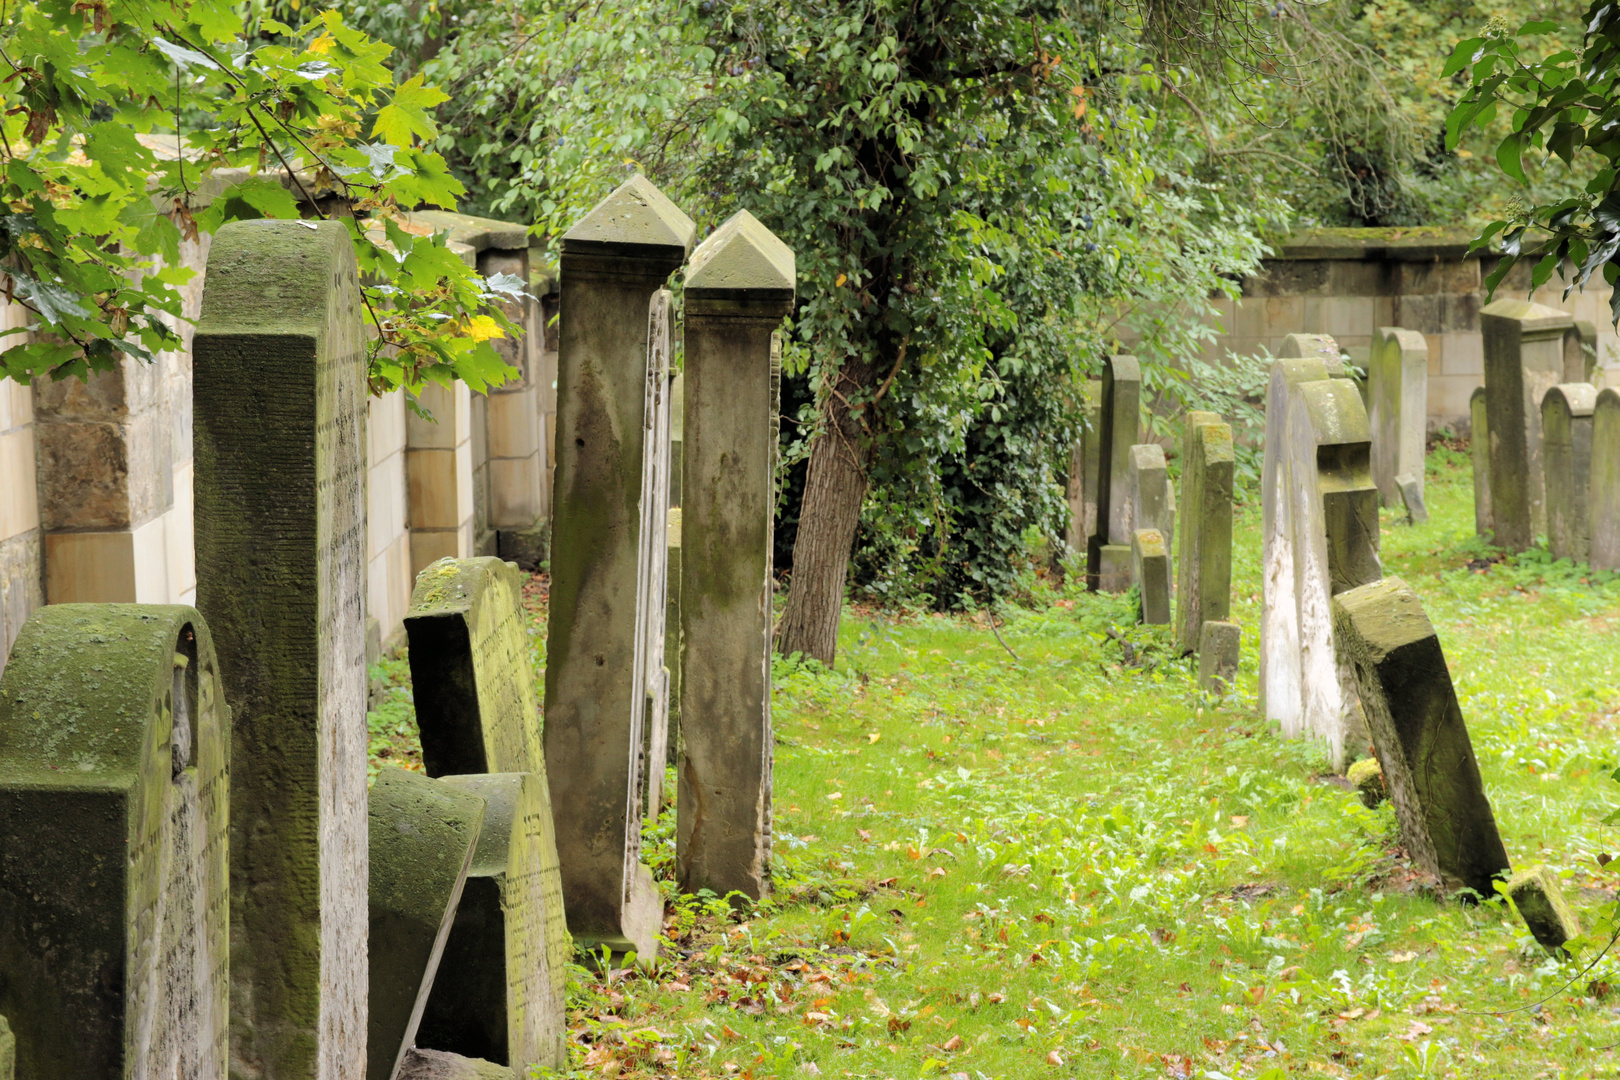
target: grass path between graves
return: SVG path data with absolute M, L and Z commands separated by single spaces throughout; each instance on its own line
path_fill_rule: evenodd
M 1318 749 L 1279 738 L 1255 710 L 1259 603 L 1259 512 L 1256 504 L 1238 514 L 1233 615 L 1245 630 L 1239 692 L 1217 703 L 1198 694 L 1191 661 L 1171 659 L 1164 633 L 1128 627 L 1123 601 L 1036 586 L 1033 607 L 1009 613 L 1005 650 L 980 619 L 848 614 L 834 672 L 777 664 L 775 900 L 737 913 L 712 898 L 679 898 L 669 880 L 668 948 L 651 973 L 577 974 L 570 1000 L 578 1076 L 949 1078 L 1098 1077 L 1620 1077 L 1620 968 L 1606 960 L 1559 993 L 1584 964 L 1549 960 L 1497 902 L 1469 907 L 1430 895 L 1398 853 L 1390 807 L 1371 810 L 1326 778 Z M 1536 555 L 1490 563 L 1473 539 L 1471 480 L 1464 455 L 1440 449 L 1430 458 L 1431 523 L 1413 529 L 1386 513 L 1382 543 L 1386 569 L 1415 587 L 1441 635 L 1492 803 L 1516 868 L 1544 862 L 1560 869 L 1590 933 L 1608 939 L 1602 919 L 1616 882 L 1597 857 L 1620 848 L 1620 829 L 1601 823 L 1620 803 L 1612 772 L 1620 761 L 1620 582 Z M 408 691 L 373 715 L 374 753 L 409 758 Z M 666 880 L 673 860 L 673 810 L 650 829 L 650 859 Z M 1123 628 L 1140 661 L 1128 666 L 1108 626 Z

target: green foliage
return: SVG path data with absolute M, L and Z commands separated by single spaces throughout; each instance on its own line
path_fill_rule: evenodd
M 40 0 L 12 6 L 0 20 L 0 63 L 4 63 L 4 164 L 0 171 L 0 265 L 7 295 L 33 313 L 33 325 L 5 330 L 28 338 L 0 353 L 0 374 L 22 381 L 110 370 L 124 354 L 150 361 L 156 352 L 178 347 L 179 291 L 193 273 L 180 265 L 180 245 L 237 218 L 297 217 L 336 196 L 362 217 L 340 214 L 355 242 L 372 336 L 373 389 L 461 377 L 480 390 L 508 372 L 487 340 L 512 328 L 487 302 L 522 285 L 481 279 L 445 247 L 445 236 L 424 236 L 398 227 L 399 211 L 424 204 L 452 206 L 462 187 L 423 143 L 438 134 L 430 112 L 447 99 L 417 76 L 397 85 L 385 64 L 390 50 L 327 11 L 298 29 L 223 0 L 167 0 L 136 4 Z

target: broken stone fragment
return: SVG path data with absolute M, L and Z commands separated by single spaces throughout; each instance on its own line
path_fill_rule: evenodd
M 1550 867 L 1540 865 L 1514 875 L 1502 891 L 1512 902 L 1535 939 L 1550 952 L 1559 953 L 1568 941 L 1580 935 L 1580 927 L 1577 919 L 1564 897 L 1557 875 Z
M 1428 516 L 1421 482 L 1408 473 L 1402 473 L 1396 477 L 1396 483 L 1406 510 L 1408 522 L 1413 525 L 1427 524 Z
M 432 1050 L 412 1049 L 406 1053 L 395 1080 L 512 1080 L 512 1069 L 483 1060 L 463 1057 L 456 1054 Z
M 1370 757 L 1352 763 L 1346 774 L 1346 778 L 1354 787 L 1364 805 L 1370 809 L 1376 807 L 1387 799 L 1388 795 L 1381 766 L 1376 758 Z

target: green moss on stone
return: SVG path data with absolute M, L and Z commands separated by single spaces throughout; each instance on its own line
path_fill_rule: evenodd
M 1579 922 L 1564 896 L 1556 873 L 1547 866 L 1536 866 L 1513 876 L 1504 889 L 1538 943 L 1550 952 L 1559 953 L 1568 941 L 1580 935 Z

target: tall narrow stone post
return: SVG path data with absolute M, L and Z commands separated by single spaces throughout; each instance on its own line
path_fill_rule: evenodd
M 1224 622 L 1230 614 L 1231 559 L 1233 516 L 1234 451 L 1231 430 L 1215 413 L 1194 411 L 1186 414 L 1182 465 L 1179 546 L 1177 551 L 1176 626 L 1178 645 L 1183 652 L 1193 652 L 1199 649 L 1205 621 Z
M 1415 479 L 1420 496 L 1424 486 L 1427 407 L 1428 351 L 1426 339 L 1418 332 L 1392 327 L 1380 327 L 1373 341 L 1369 378 L 1369 414 L 1372 436 L 1372 473 L 1384 507 L 1400 507 L 1404 502 L 1395 477 L 1406 474 Z
M 661 902 L 650 872 L 641 862 L 645 687 L 636 680 L 641 570 L 649 305 L 692 247 L 694 223 L 644 178 L 637 175 L 610 195 L 563 236 L 553 506 L 552 571 L 545 688 L 544 739 L 569 927 L 581 943 L 652 956 L 661 920 Z
M 1620 392 L 1607 387 L 1597 395 L 1593 416 L 1591 468 L 1588 497 L 1589 511 L 1590 565 L 1593 570 L 1620 570 Z
M 1088 584 L 1094 591 L 1123 592 L 1130 588 L 1131 564 L 1128 474 L 1130 448 L 1138 442 L 1140 423 L 1141 373 L 1137 358 L 1127 355 L 1109 355 L 1105 360 L 1101 385 L 1101 430 L 1099 440 L 1097 528 L 1088 548 Z
M 1480 311 L 1483 341 L 1486 409 L 1488 415 L 1491 498 L 1495 544 L 1511 551 L 1527 550 L 1546 527 L 1544 476 L 1542 462 L 1541 403 L 1548 389 L 1564 380 L 1563 334 L 1574 325 L 1570 314 L 1525 300 L 1499 299 Z
M 1097 500 L 1099 479 L 1101 421 L 1101 383 L 1089 378 L 1081 387 L 1083 420 L 1082 430 L 1072 449 L 1067 491 L 1069 518 L 1065 539 L 1070 552 L 1080 554 L 1088 553 L 1090 538 L 1098 532 Z
M 348 232 L 337 222 L 254 220 L 226 225 L 213 240 L 195 346 L 194 415 L 198 608 L 213 627 L 226 699 L 232 708 L 231 845 L 231 1053 L 234 1072 L 275 1080 L 351 1080 L 365 1071 L 367 969 L 366 492 L 366 359 L 357 268 Z
M 1489 473 L 1490 466 L 1489 423 L 1485 388 L 1477 387 L 1470 397 L 1470 449 L 1473 475 L 1474 509 L 1476 535 L 1483 537 L 1493 534 L 1494 530 Z
M 682 519 L 682 751 L 679 767 L 677 874 L 683 890 L 763 897 L 769 890 L 772 746 L 770 702 L 770 643 L 772 624 L 772 553 L 778 406 L 772 360 L 772 332 L 792 310 L 796 278 L 794 253 L 745 210 L 729 219 L 695 251 L 686 281 L 684 469 Z
M 1588 562 L 1590 552 L 1589 489 L 1592 459 L 1593 414 L 1598 391 L 1588 383 L 1554 385 L 1546 394 L 1541 405 L 1543 437 L 1544 482 L 1549 549 L 1554 558 L 1566 558 L 1578 563 Z

